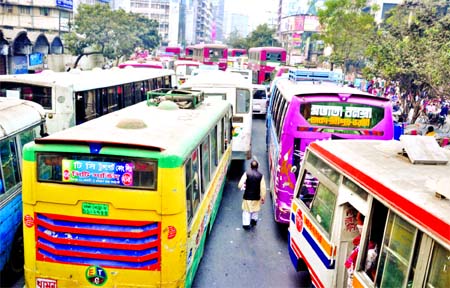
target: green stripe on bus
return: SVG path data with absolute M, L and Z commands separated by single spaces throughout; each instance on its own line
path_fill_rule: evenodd
M 142 149 L 114 147 L 104 147 L 99 154 L 100 155 L 127 156 L 132 157 L 153 159 L 158 161 L 158 168 L 174 168 L 182 166 L 186 157 L 185 155 L 168 155 L 163 152 L 155 151 L 150 151 Z M 84 145 L 47 144 L 45 145 L 38 144 L 30 143 L 25 146 L 23 152 L 23 159 L 26 161 L 36 162 L 36 153 L 43 152 L 56 153 L 87 154 L 91 154 L 89 147 Z M 181 151 L 186 153 L 191 151 Z

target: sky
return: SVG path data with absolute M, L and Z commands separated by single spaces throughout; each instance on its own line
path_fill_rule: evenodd
M 257 25 L 265 23 L 271 18 L 277 18 L 278 4 L 280 0 L 224 0 L 225 6 L 225 11 L 230 12 L 243 14 L 249 16 L 249 24 L 252 28 L 252 31 Z

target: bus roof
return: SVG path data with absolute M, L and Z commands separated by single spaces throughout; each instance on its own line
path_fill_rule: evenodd
M 42 106 L 36 103 L 31 101 L 15 99 L 11 98 L 0 97 L 0 140 L 16 133 L 20 131 L 25 128 L 31 127 L 40 123 L 45 120 L 45 112 Z
M 81 91 L 93 89 L 101 87 L 108 87 L 138 81 L 142 81 L 156 77 L 167 75 L 174 75 L 174 71 L 167 69 L 137 68 L 130 68 L 132 67 L 124 69 L 114 68 L 105 70 L 97 69 L 86 71 L 82 71 L 75 69 L 68 72 L 55 72 L 48 70 L 35 74 L 0 75 L 0 88 L 1 86 L 1 82 L 9 82 L 24 83 L 48 87 L 55 86 L 60 86 L 70 88 L 76 91 Z
M 191 60 L 175 60 L 174 63 L 175 68 L 177 66 L 195 66 L 199 67 L 201 64 L 200 62 Z
M 146 101 L 130 106 L 84 123 L 52 134 L 35 142 L 38 143 L 72 143 L 76 144 L 95 143 L 116 146 L 145 149 L 163 152 L 169 155 L 186 155 L 191 152 L 192 143 L 200 143 L 206 134 L 224 114 L 232 106 L 226 101 L 203 102 L 195 109 L 181 109 L 171 110 L 160 108 L 161 106 L 148 106 Z M 117 127 L 119 123 L 127 128 Z
M 264 51 L 275 52 L 282 52 L 286 51 L 286 49 L 281 47 L 253 47 L 248 50 L 249 53 L 254 52 Z
M 375 100 L 385 102 L 389 102 L 389 99 L 381 97 L 376 96 L 352 87 L 336 85 L 337 84 L 324 82 L 321 84 L 317 83 L 315 84 L 311 82 L 294 82 L 289 79 L 285 78 L 279 78 L 276 83 L 277 88 L 280 90 L 285 97 L 287 101 L 291 101 L 292 97 L 297 96 L 307 95 L 330 94 L 339 94 L 343 95 L 347 94 L 350 97 L 356 95 L 369 98 Z
M 144 60 L 146 61 L 138 60 L 128 60 L 130 61 L 126 61 L 119 64 L 118 67 L 121 68 L 130 67 L 128 66 L 139 68 L 150 68 L 163 69 L 164 67 L 162 62 L 161 61 L 151 60 Z
M 180 86 L 185 88 L 200 87 L 204 88 L 209 87 L 215 88 L 213 87 L 249 87 L 250 84 L 242 76 L 235 73 L 232 73 L 219 70 L 211 70 L 206 73 L 201 73 L 190 78 L 184 83 Z
M 437 152 L 443 153 L 449 162 L 444 165 L 434 165 L 412 164 L 408 158 L 403 155 L 405 146 L 402 141 L 362 140 L 333 140 L 312 142 L 309 146 L 310 150 L 320 155 L 345 175 L 360 183 L 379 200 L 384 203 L 388 203 L 396 212 L 407 216 L 406 218 L 415 222 L 425 230 L 430 231 L 449 247 L 450 243 L 450 198 L 440 199 L 434 195 L 442 188 L 448 190 L 450 186 L 450 151 L 436 146 Z M 408 136 L 412 137 L 431 137 L 429 136 Z
M 203 44 L 198 44 L 191 47 L 195 48 L 199 48 L 197 49 L 206 48 L 214 48 L 223 49 L 229 47 L 225 44 L 211 43 L 207 43 Z

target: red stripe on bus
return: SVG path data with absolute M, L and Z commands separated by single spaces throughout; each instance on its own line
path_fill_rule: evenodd
M 159 262 L 160 257 L 160 253 L 159 251 L 155 253 L 150 254 L 141 256 L 136 256 L 114 255 L 102 254 L 82 252 L 78 251 L 58 250 L 38 242 L 36 246 L 41 249 L 51 253 L 58 256 L 65 256 L 81 258 L 97 259 L 106 260 L 118 261 L 138 263 L 154 259 Z
M 148 225 L 156 222 L 158 221 L 149 222 L 151 221 L 141 221 L 123 220 L 119 220 L 104 218 L 92 218 L 72 216 L 60 215 L 54 214 L 38 213 L 41 215 L 53 220 L 62 220 L 72 222 L 77 222 L 86 223 L 93 224 L 91 223 L 100 224 L 120 225 L 127 226 L 139 226 Z
M 313 150 L 351 176 L 356 179 L 366 187 L 366 188 L 404 214 L 411 219 L 423 226 L 423 227 L 432 231 L 442 240 L 448 244 L 450 244 L 449 232 L 450 230 L 450 225 L 445 222 L 428 211 L 415 204 L 409 200 L 372 178 L 368 175 L 355 168 L 338 157 L 321 147 L 316 143 L 310 143 L 309 147 Z M 381 191 L 388 192 L 382 194 L 377 191 Z
M 291 236 L 291 243 L 292 243 L 291 247 L 293 248 L 295 254 L 296 250 L 299 254 L 301 259 L 303 259 L 303 260 L 307 266 L 312 280 L 315 284 L 318 287 L 323 288 L 325 287 L 315 272 L 310 264 L 306 259 L 306 258 L 301 251 L 298 246 L 295 242 L 295 241 Z
M 99 242 L 83 240 L 69 239 L 60 238 L 52 237 L 40 231 L 37 232 L 38 239 L 40 238 L 45 239 L 53 243 L 67 245 L 83 246 L 87 247 L 108 248 L 114 249 L 135 250 L 142 250 L 154 247 L 159 247 L 157 241 L 147 243 L 139 244 L 121 244 L 117 243 Z

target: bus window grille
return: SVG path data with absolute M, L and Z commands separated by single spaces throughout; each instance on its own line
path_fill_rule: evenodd
M 104 219 L 65 216 L 39 213 L 36 216 L 36 259 L 40 261 L 76 265 L 103 265 L 116 268 L 160 271 L 161 267 L 161 223 L 149 221 L 132 221 L 125 223 L 121 220 L 110 219 L 105 223 Z

